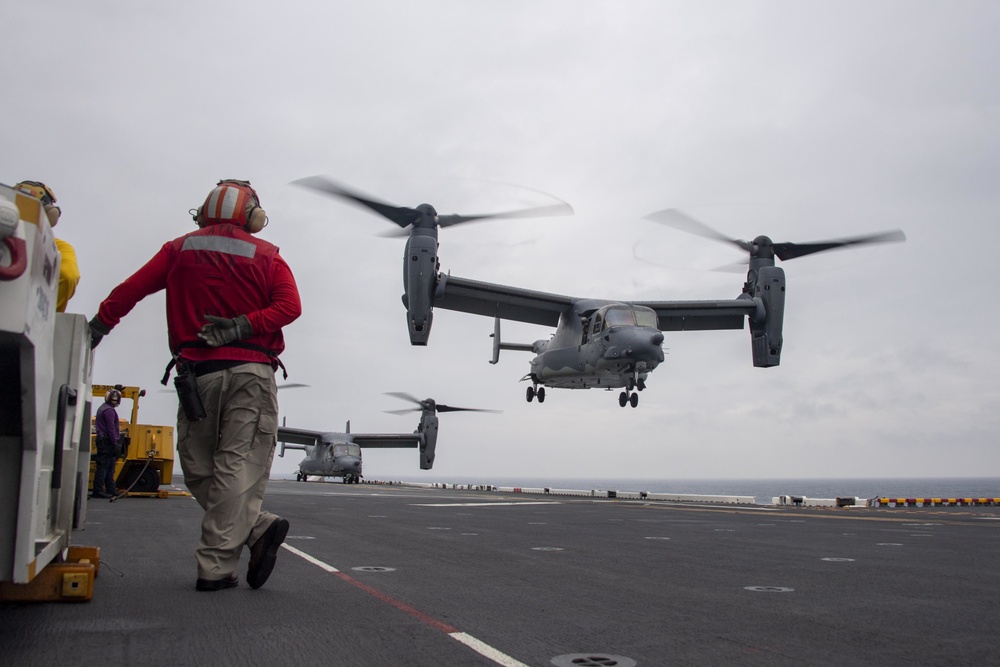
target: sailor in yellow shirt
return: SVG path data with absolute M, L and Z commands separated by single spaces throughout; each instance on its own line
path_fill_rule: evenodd
M 55 238 L 57 249 L 61 256 L 56 308 L 56 312 L 65 312 L 68 302 L 74 294 L 80 279 L 80 273 L 74 248 L 68 243 L 60 239 Z M 23 181 L 15 184 L 14 189 L 40 200 L 50 222 L 50 226 L 54 228 L 58 223 L 61 213 L 60 208 L 55 205 L 56 199 L 51 189 L 43 183 L 36 181 Z

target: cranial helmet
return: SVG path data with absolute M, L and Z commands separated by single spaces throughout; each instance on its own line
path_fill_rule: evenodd
M 256 233 L 262 230 L 267 223 L 266 212 L 261 208 L 257 194 L 248 181 L 225 179 L 219 181 L 216 187 L 210 192 L 203 205 L 192 212 L 193 218 L 200 228 L 215 224 L 228 223 L 242 227 L 250 233 Z
M 105 393 L 105 401 L 109 403 L 114 406 L 120 405 L 121 399 L 121 394 L 117 389 L 112 389 Z
M 22 193 L 40 200 L 47 215 L 51 226 L 54 226 L 58 221 L 61 214 L 61 209 L 55 205 L 56 198 L 53 192 L 48 186 L 41 182 L 35 181 L 21 181 L 14 186 L 14 189 Z

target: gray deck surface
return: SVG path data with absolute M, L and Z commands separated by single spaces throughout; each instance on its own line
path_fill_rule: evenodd
M 0 604 L 0 662 L 6 665 L 305 665 L 975 665 L 1000 664 L 1000 507 L 853 509 L 730 507 L 316 482 L 271 481 L 264 506 L 292 523 L 286 545 L 302 553 L 282 548 L 274 574 L 263 588 L 253 591 L 244 583 L 246 551 L 239 588 L 211 593 L 196 592 L 193 551 L 199 531 L 200 509 L 192 498 L 90 501 L 87 530 L 76 533 L 75 544 L 100 546 L 103 560 L 92 601 L 84 603 Z

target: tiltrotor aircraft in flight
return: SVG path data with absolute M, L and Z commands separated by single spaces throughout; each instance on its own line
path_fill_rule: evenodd
M 774 242 L 763 234 L 750 241 L 732 239 L 673 208 L 649 215 L 649 219 L 735 246 L 749 254 L 749 266 L 742 292 L 735 299 L 679 301 L 638 301 L 583 298 L 477 281 L 440 272 L 438 249 L 438 228 L 476 220 L 565 214 L 573 212 L 567 203 L 488 215 L 439 215 L 433 206 L 425 204 L 412 208 L 391 205 L 320 176 L 294 181 L 299 185 L 342 198 L 371 210 L 409 232 L 404 255 L 403 298 L 411 345 L 427 345 L 435 307 L 495 318 L 492 363 L 497 363 L 501 350 L 531 351 L 535 355 L 523 380 L 531 383 L 526 390 L 526 400 L 544 402 L 547 388 L 622 388 L 618 404 L 635 406 L 651 372 L 663 361 L 664 331 L 743 329 L 749 323 L 753 366 L 774 367 L 780 363 L 785 292 L 785 271 L 774 264 L 776 258 L 784 261 L 827 250 L 857 245 L 904 241 L 906 236 L 899 230 L 863 236 L 808 243 Z M 500 319 L 556 327 L 550 338 L 528 343 L 504 342 L 500 336 Z
M 297 481 L 306 481 L 309 476 L 330 477 L 341 477 L 344 483 L 358 483 L 362 477 L 362 448 L 418 448 L 421 469 L 431 469 L 434 463 L 436 443 L 438 435 L 438 418 L 436 413 L 461 411 L 494 412 L 499 411 L 448 406 L 429 399 L 420 400 L 406 393 L 395 392 L 387 394 L 415 403 L 418 407 L 387 411 L 392 414 L 403 414 L 415 411 L 422 412 L 416 431 L 409 433 L 351 433 L 349 421 L 344 432 L 316 431 L 283 426 L 278 428 L 277 440 L 280 444 L 279 456 L 283 457 L 286 449 L 305 450 L 306 456 L 300 463 L 296 477 Z

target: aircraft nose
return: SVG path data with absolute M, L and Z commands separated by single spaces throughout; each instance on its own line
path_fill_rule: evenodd
M 663 333 L 658 331 L 650 334 L 648 329 L 644 331 L 637 329 L 629 332 L 619 332 L 613 345 L 609 346 L 604 353 L 604 358 L 608 359 L 627 358 L 639 360 L 660 362 L 664 360 L 661 345 L 664 339 Z
M 662 332 L 656 332 L 636 339 L 629 356 L 639 360 L 657 363 L 663 361 L 663 352 L 661 346 L 664 339 Z

